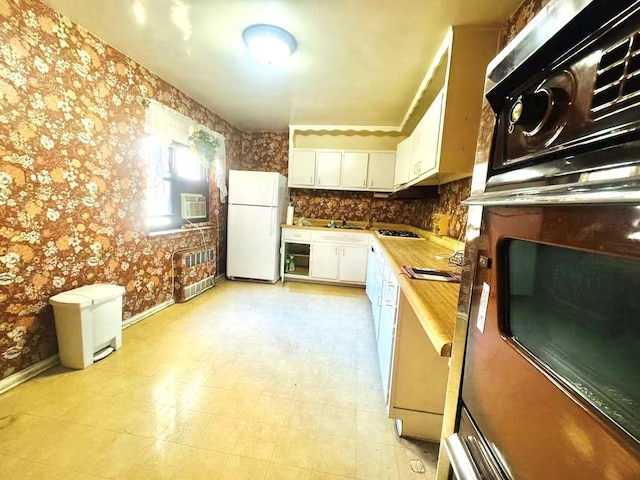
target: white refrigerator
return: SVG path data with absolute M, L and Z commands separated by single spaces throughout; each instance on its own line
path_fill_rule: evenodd
M 274 283 L 280 279 L 280 225 L 285 222 L 287 199 L 287 178 L 275 172 L 264 172 L 229 170 L 227 242 L 227 259 L 226 274 L 228 279 L 244 279 L 259 280 Z

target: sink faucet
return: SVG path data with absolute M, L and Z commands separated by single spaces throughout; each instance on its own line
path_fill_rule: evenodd
M 343 227 L 347 225 L 347 222 L 345 218 L 343 217 L 342 221 L 342 225 Z

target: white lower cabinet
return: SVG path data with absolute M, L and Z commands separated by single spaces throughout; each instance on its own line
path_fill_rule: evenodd
M 370 235 L 367 231 L 362 233 L 295 229 L 296 228 L 283 228 L 282 239 L 282 266 L 283 278 L 323 282 L 342 283 L 353 285 L 365 285 L 367 277 L 368 257 Z M 298 267 L 294 273 L 286 273 L 284 267 L 287 253 L 290 257 L 293 253 L 295 262 L 304 261 L 302 273 Z M 300 253 L 302 248 L 296 244 L 310 245 L 308 252 L 303 259 Z M 306 249 L 301 253 L 307 253 Z
M 449 368 L 448 358 L 440 356 L 427 336 L 419 319 L 406 296 L 400 291 L 398 306 L 398 311 L 394 350 L 393 355 L 389 405 L 389 417 L 396 419 L 396 425 L 399 435 L 432 441 L 440 441 Z
M 366 288 L 367 294 L 372 304 L 372 311 L 373 315 L 375 336 L 377 341 L 379 337 L 379 331 L 380 317 L 382 298 L 383 272 L 383 268 L 384 258 L 378 244 L 374 241 L 370 248 L 368 258 Z
M 374 242 L 369 248 L 367 259 L 367 267 L 365 288 L 367 296 L 372 304 L 376 303 L 377 298 L 375 296 L 375 282 L 374 278 L 375 274 L 376 252 L 376 246 Z
M 340 253 L 338 278 L 340 281 L 358 283 L 365 283 L 366 279 L 368 247 L 364 246 L 340 246 L 339 255 Z
M 311 264 L 310 277 L 315 278 L 329 280 L 338 280 L 338 266 L 339 256 L 338 254 L 339 246 L 335 244 L 317 242 L 312 244 L 311 259 Z
M 397 279 L 386 264 L 382 290 L 377 345 L 384 397 L 388 412 L 392 377 L 392 368 L 395 342 L 396 332 L 396 325 L 398 309 L 398 297 L 399 287 Z
M 414 437 L 431 441 L 439 441 L 441 429 L 449 368 L 448 359 L 440 356 L 429 339 L 420 321 L 407 298 L 400 288 L 398 280 L 376 241 L 374 241 L 369 252 L 369 269 L 366 288 L 372 307 L 384 399 L 389 417 L 396 420 L 396 428 L 401 436 Z

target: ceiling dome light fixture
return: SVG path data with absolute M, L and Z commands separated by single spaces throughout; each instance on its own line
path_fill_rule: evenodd
M 256 24 L 246 28 L 243 33 L 243 39 L 253 56 L 260 62 L 269 65 L 283 65 L 292 53 L 296 52 L 297 44 L 295 39 L 290 33 L 283 29 L 272 25 L 260 24 Z

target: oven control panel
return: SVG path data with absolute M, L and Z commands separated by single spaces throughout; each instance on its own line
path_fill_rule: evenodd
M 574 53 L 557 52 L 558 58 L 549 60 L 547 68 L 539 69 L 522 85 L 513 89 L 496 104 L 497 122 L 489 177 L 515 170 L 555 161 L 554 171 L 563 172 L 567 167 L 567 159 L 571 159 L 573 167 L 577 165 L 573 160 L 584 153 L 624 146 L 640 140 L 640 6 L 618 21 L 613 28 L 599 32 Z M 582 166 L 584 171 L 591 168 L 591 164 Z

